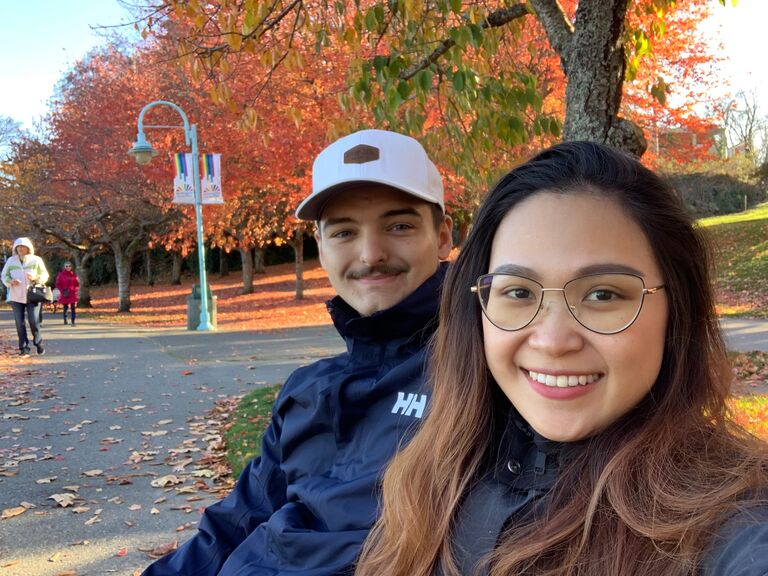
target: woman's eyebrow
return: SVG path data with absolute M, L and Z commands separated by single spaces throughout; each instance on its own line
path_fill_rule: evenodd
M 538 279 L 538 276 L 534 270 L 524 266 L 513 264 L 503 264 L 494 269 L 491 273 L 501 273 L 527 277 L 533 279 Z
M 601 263 L 582 267 L 576 270 L 575 277 L 597 274 L 616 273 L 620 273 L 631 274 L 643 277 L 646 275 L 636 269 L 630 266 L 618 263 Z M 515 264 L 503 264 L 494 269 L 492 273 L 502 273 L 525 277 L 537 280 L 539 279 L 539 274 L 531 268 Z

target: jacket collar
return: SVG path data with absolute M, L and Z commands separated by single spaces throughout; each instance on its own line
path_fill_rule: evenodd
M 559 474 L 561 467 L 579 448 L 580 443 L 563 443 L 546 439 L 531 428 L 514 407 L 510 407 L 504 431 L 499 442 L 494 470 L 494 475 L 497 480 L 518 489 L 547 491 L 553 486 Z
M 327 301 L 326 305 L 337 331 L 346 339 L 383 341 L 413 336 L 417 336 L 420 343 L 426 342 L 436 328 L 441 287 L 448 265 L 447 261 L 439 264 L 437 271 L 409 296 L 391 308 L 363 317 L 339 296 Z

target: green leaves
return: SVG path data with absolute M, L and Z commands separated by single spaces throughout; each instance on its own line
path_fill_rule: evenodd
M 666 96 L 670 89 L 662 77 L 658 77 L 656 83 L 650 87 L 650 92 L 652 95 L 661 105 L 665 105 L 666 101 Z

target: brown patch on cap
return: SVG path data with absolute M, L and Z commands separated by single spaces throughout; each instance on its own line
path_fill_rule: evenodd
M 344 155 L 344 164 L 361 164 L 377 160 L 379 159 L 379 148 L 363 144 L 359 144 L 346 151 Z

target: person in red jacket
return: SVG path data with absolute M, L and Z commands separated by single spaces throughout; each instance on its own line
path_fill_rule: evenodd
M 71 325 L 76 326 L 76 306 L 78 299 L 79 281 L 77 276 L 73 269 L 71 262 L 65 262 L 63 268 L 58 274 L 55 282 L 55 286 L 60 292 L 59 303 L 63 304 L 63 318 L 65 326 L 68 323 L 67 318 L 67 312 L 69 307 L 71 318 Z

